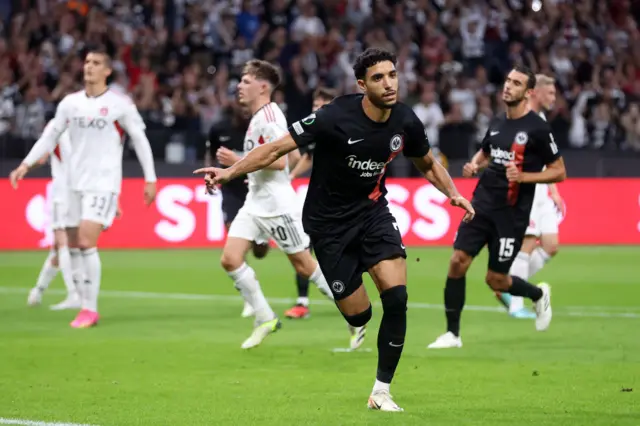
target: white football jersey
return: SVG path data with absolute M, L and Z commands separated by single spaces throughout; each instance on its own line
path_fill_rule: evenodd
M 275 216 L 296 211 L 296 194 L 291 184 L 288 166 L 283 170 L 274 170 L 264 169 L 248 174 L 249 188 L 245 204 L 251 214 L 263 217 Z M 258 146 L 272 142 L 287 134 L 287 123 L 284 115 L 276 103 L 272 102 L 263 107 L 254 114 L 250 122 L 244 141 L 244 149 L 245 155 Z
M 133 143 L 147 182 L 155 182 L 156 179 L 151 148 L 144 132 L 145 124 L 135 105 L 129 97 L 109 90 L 100 95 L 92 98 L 83 91 L 76 92 L 65 97 L 58 106 L 55 116 L 41 138 L 24 161 L 28 164 L 32 164 L 37 155 L 52 151 L 60 134 L 66 130 L 70 141 L 70 159 L 65 159 L 70 188 L 77 191 L 99 191 L 119 193 L 121 188 L 122 172 L 123 137 L 126 130 Z

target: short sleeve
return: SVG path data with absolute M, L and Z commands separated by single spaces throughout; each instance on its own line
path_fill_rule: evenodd
M 331 104 L 327 104 L 313 113 L 302 119 L 293 123 L 289 128 L 289 132 L 300 149 L 308 146 L 317 142 L 317 139 L 323 135 L 326 135 L 327 131 L 330 127 L 332 112 L 335 107 Z
M 411 116 L 408 124 L 405 129 L 405 137 L 403 153 L 406 157 L 415 158 L 420 158 L 426 156 L 430 149 L 430 146 L 426 130 L 417 115 L 411 110 L 409 110 L 410 116 Z
M 535 137 L 536 150 L 540 156 L 545 165 L 551 164 L 561 157 L 559 150 L 550 127 L 546 121 L 539 131 L 536 132 Z

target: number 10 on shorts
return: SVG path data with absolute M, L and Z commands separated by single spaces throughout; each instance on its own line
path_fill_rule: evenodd
M 504 237 L 499 239 L 500 246 L 499 249 L 499 256 L 502 258 L 510 258 L 514 255 L 514 250 L 515 238 L 508 238 Z

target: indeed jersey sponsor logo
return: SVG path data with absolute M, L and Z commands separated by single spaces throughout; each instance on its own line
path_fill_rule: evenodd
M 371 159 L 363 160 L 359 160 L 355 155 L 351 155 L 346 157 L 348 163 L 348 167 L 362 172 L 360 177 L 371 177 L 379 175 L 384 172 L 386 164 L 385 162 L 377 162 Z
M 506 164 L 515 160 L 515 153 L 511 151 L 507 151 L 500 148 L 491 146 L 491 156 L 494 163 L 499 164 L 506 165 Z

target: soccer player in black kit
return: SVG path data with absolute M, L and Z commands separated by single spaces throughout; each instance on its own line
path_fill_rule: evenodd
M 393 53 L 371 47 L 358 56 L 353 67 L 358 84 L 364 94 L 342 96 L 291 126 L 289 134 L 278 140 L 258 147 L 229 169 L 203 168 L 193 173 L 206 173 L 205 180 L 209 189 L 242 175 L 265 167 L 293 150 L 315 143 L 314 162 L 303 213 L 304 230 L 309 234 L 321 268 L 330 285 L 339 309 L 349 324 L 355 327 L 366 325 L 372 315 L 371 302 L 362 283 L 362 273 L 368 272 L 380 293 L 383 309 L 383 315 L 378 336 L 378 364 L 376 380 L 368 402 L 368 408 L 385 411 L 403 411 L 389 395 L 389 386 L 400 359 L 405 340 L 407 303 L 405 249 L 396 221 L 390 212 L 385 197 L 385 173 L 388 163 L 401 152 L 411 159 L 429 181 L 450 198 L 452 204 L 466 209 L 465 220 L 470 220 L 475 213 L 471 204 L 459 194 L 448 173 L 433 156 L 421 122 L 408 105 L 397 102 L 398 77 Z
M 523 67 L 515 67 L 506 77 L 502 97 L 506 105 L 506 113 L 494 118 L 490 123 L 481 148 L 471 161 L 464 166 L 463 175 L 469 177 L 486 168 L 479 180 L 472 201 L 477 213 L 473 220 L 460 225 L 454 244 L 454 252 L 451 258 L 444 294 L 447 331 L 427 347 L 436 349 L 461 347 L 460 328 L 460 319 L 465 300 L 466 282 L 466 273 L 474 258 L 484 246 L 488 246 L 489 254 L 488 269 L 485 281 L 494 290 L 532 299 L 536 313 L 536 330 L 543 331 L 549 327 L 552 317 L 549 285 L 536 286 L 516 276 L 510 276 L 509 271 L 522 243 L 529 220 L 536 183 L 551 183 L 563 181 L 566 176 L 564 162 L 558 151 L 549 124 L 528 107 L 528 98 L 535 85 L 535 76 L 530 70 Z

